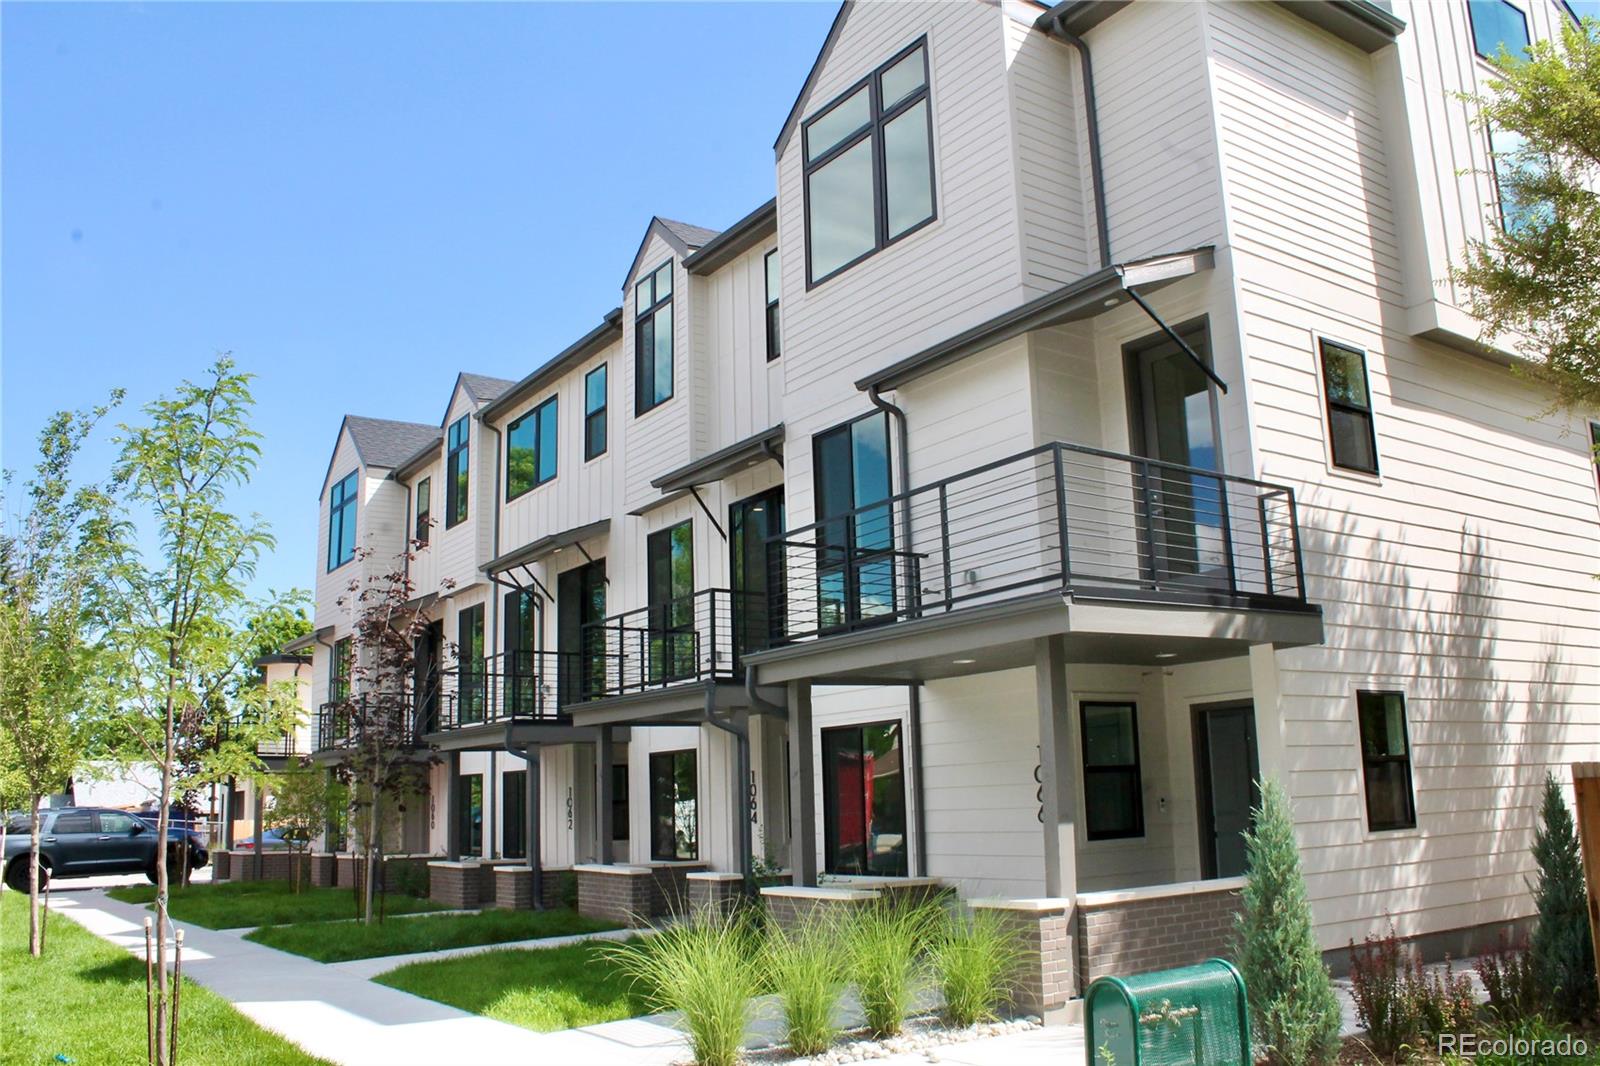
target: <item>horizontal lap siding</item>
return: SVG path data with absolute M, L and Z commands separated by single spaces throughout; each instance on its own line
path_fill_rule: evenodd
M 677 264 L 672 248 L 658 235 L 651 235 L 639 260 L 641 275 L 674 258 L 673 326 L 674 330 L 674 396 L 641 416 L 635 416 L 635 279 L 630 279 L 624 295 L 622 343 L 613 393 L 617 403 L 617 421 L 627 419 L 627 446 L 623 456 L 621 512 L 658 498 L 661 492 L 651 486 L 650 481 L 689 461 L 695 453 L 694 386 L 690 375 L 696 361 L 691 358 L 692 324 L 695 318 L 689 276 Z
M 1544 772 L 1599 752 L 1600 590 L 1593 579 L 1600 543 L 1595 477 L 1582 422 L 1548 414 L 1544 394 L 1503 368 L 1407 336 L 1384 124 L 1372 61 L 1273 7 L 1224 3 L 1207 12 L 1244 346 L 1260 476 L 1297 489 L 1309 596 L 1324 608 L 1325 644 L 1278 653 L 1288 779 L 1321 941 L 1328 948 L 1365 935 L 1391 913 L 1404 934 L 1431 932 L 1527 914 L 1530 837 Z M 1366 831 L 1354 702 L 1357 687 L 1405 691 L 1420 831 L 1376 836 Z M 1382 480 L 1331 472 L 1315 339 L 1320 333 L 1366 349 Z M 1421 24 L 1400 47 L 1431 52 L 1417 77 L 1437 80 L 1441 67 L 1471 62 L 1467 39 L 1435 41 Z M 1445 196 L 1457 219 L 1449 246 L 1460 253 L 1464 218 L 1476 217 L 1471 184 Z M 1465 19 L 1464 5 L 1417 5 L 1411 12 L 1421 19 Z M 1466 166 L 1470 156 L 1441 142 L 1431 150 Z M 1439 181 L 1456 181 L 1441 160 Z
M 781 396 L 783 359 L 767 362 L 765 320 L 765 255 L 777 246 L 771 239 L 706 277 L 693 279 L 703 312 L 696 316 L 696 326 L 704 332 L 697 349 L 710 372 L 705 393 L 706 452 L 714 451 L 764 430 L 782 420 Z

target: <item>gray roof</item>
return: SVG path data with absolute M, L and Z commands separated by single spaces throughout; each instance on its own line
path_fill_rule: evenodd
M 437 426 L 416 423 L 347 415 L 344 420 L 363 464 L 369 467 L 394 468 L 430 443 L 438 440 L 442 432 Z
M 513 381 L 485 375 L 462 372 L 459 379 L 474 400 L 481 405 L 496 399 L 515 384 Z
M 657 217 L 660 223 L 675 235 L 686 245 L 691 248 L 697 248 L 703 246 L 718 235 L 719 231 L 664 218 Z

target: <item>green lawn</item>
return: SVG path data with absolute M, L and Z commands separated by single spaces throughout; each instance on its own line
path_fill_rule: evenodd
M 27 954 L 27 896 L 13 891 L 0 892 L 0 1034 L 0 1061 L 17 1066 L 52 1066 L 64 1060 L 83 1065 L 144 1062 L 146 1052 L 146 1019 L 144 963 L 58 914 L 49 916 L 44 958 L 35 961 Z M 185 980 L 181 999 L 179 1061 L 194 1066 L 269 1066 L 325 1063 L 280 1037 L 257 1026 L 214 993 Z
M 331 962 L 548 937 L 612 929 L 618 925 L 583 917 L 566 908 L 543 911 L 490 910 L 479 913 L 398 919 L 370 925 L 354 923 L 278 925 L 255 929 L 245 939 L 324 962 Z
M 552 1031 L 642 1016 L 650 1011 L 642 995 L 592 941 L 550 949 L 492 951 L 454 959 L 409 964 L 375 978 L 380 983 L 485 1016 L 538 1031 Z
M 172 919 L 212 929 L 254 927 L 303 922 L 316 922 L 352 918 L 358 913 L 353 891 L 346 888 L 304 888 L 296 895 L 286 881 L 196 883 L 172 890 L 169 907 Z M 382 905 L 385 914 L 398 914 L 445 909 L 439 904 L 397 893 L 390 893 Z M 109 889 L 109 896 L 127 903 L 148 904 L 155 899 L 154 885 Z

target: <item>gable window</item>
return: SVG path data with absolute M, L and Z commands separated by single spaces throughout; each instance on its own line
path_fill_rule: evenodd
M 769 362 L 778 358 L 781 354 L 781 339 L 779 309 L 781 285 L 778 251 L 774 249 L 766 254 L 764 261 L 766 306 L 765 313 L 766 339 L 766 357 Z
M 607 364 L 602 364 L 585 376 L 585 409 L 584 426 L 585 460 L 592 460 L 607 451 L 607 419 L 608 395 Z
M 1380 831 L 1415 828 L 1416 824 L 1411 764 L 1403 694 L 1399 692 L 1379 692 L 1359 691 L 1356 697 L 1369 831 Z
M 510 424 L 507 429 L 506 474 L 507 500 L 511 500 L 555 478 L 557 467 L 557 397 L 553 396 L 533 410 Z
M 425 545 L 429 543 L 431 534 L 431 478 L 423 478 L 416 485 L 416 506 L 414 539 L 421 544 Z
M 690 750 L 652 753 L 649 758 L 651 835 L 651 859 L 658 861 L 695 860 L 698 856 L 697 776 L 697 752 Z
M 327 568 L 330 572 L 348 562 L 354 557 L 356 533 L 357 473 L 353 471 L 333 486 L 329 494 L 329 512 Z
M 1324 339 L 1320 343 L 1322 370 L 1326 399 L 1331 455 L 1334 466 L 1375 475 L 1378 471 L 1377 450 L 1364 353 L 1357 349 Z
M 803 125 L 803 138 L 808 285 L 816 285 L 935 218 L 932 141 L 926 41 L 922 39 L 900 52 Z
M 462 416 L 448 428 L 446 470 L 446 528 L 452 527 L 466 520 L 468 513 L 470 475 L 469 470 L 469 425 L 468 416 Z
M 1080 706 L 1087 840 L 1103 840 L 1144 836 L 1142 791 L 1137 730 L 1136 705 L 1130 702 L 1084 702 Z
M 635 296 L 636 384 L 636 415 L 643 414 L 673 397 L 673 264 L 670 260 L 637 284 Z
M 1481 57 L 1492 60 L 1497 57 L 1502 47 L 1512 58 L 1524 58 L 1530 41 L 1526 15 L 1520 8 L 1506 0 L 1468 0 L 1468 8 L 1475 51 Z
M 906 832 L 907 827 L 901 727 L 897 721 L 826 729 L 821 732 L 822 743 L 825 867 L 828 874 L 866 874 L 882 876 L 905 876 L 908 869 Z
M 347 637 L 335 642 L 332 648 L 329 672 L 329 702 L 344 702 L 350 698 L 353 657 L 353 638 Z

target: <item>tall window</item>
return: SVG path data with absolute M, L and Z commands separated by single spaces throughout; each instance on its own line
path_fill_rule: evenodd
M 643 414 L 673 397 L 673 264 L 670 260 L 637 284 L 635 296 L 636 381 L 636 415 Z
M 696 751 L 690 750 L 652 753 L 649 758 L 651 833 L 651 859 L 659 861 L 692 860 L 698 857 L 697 780 Z
M 446 527 L 450 528 L 466 520 L 468 516 L 470 475 L 469 470 L 469 416 L 463 416 L 449 426 L 447 442 L 446 477 Z
M 835 874 L 867 874 L 883 876 L 904 876 L 908 873 L 906 797 L 900 724 L 891 722 L 822 730 L 823 784 L 826 873 Z
M 1080 705 L 1087 834 L 1089 841 L 1143 836 L 1142 792 L 1135 704 L 1131 703 L 1085 702 Z
M 526 858 L 527 771 L 506 771 L 502 777 L 503 804 L 502 833 L 502 855 L 507 858 Z
M 459 722 L 465 724 L 482 722 L 485 710 L 484 608 L 481 603 L 462 609 L 458 615 L 458 643 L 457 647 Z
M 768 362 L 777 359 L 781 354 L 781 337 L 779 309 L 781 285 L 780 267 L 778 257 L 778 251 L 774 249 L 766 254 L 764 261 L 766 310 L 765 314 L 766 336 L 766 355 Z
M 780 538 L 784 528 L 784 495 L 781 487 L 732 504 L 729 512 L 730 586 L 732 597 L 734 652 L 736 657 L 770 647 L 774 639 L 781 636 L 785 617 L 784 602 L 784 553 Z
M 591 460 L 607 451 L 607 408 L 608 404 L 607 365 L 602 364 L 585 376 L 585 411 L 584 426 L 585 460 Z
M 605 617 L 606 603 L 606 560 L 601 558 L 562 572 L 557 576 L 557 647 L 562 659 L 557 674 L 559 682 L 559 699 L 562 706 L 592 697 L 606 688 L 606 630 L 599 628 Z
M 1369 830 L 1376 831 L 1408 829 L 1417 826 L 1412 785 L 1411 759 L 1406 722 L 1404 695 L 1399 692 L 1362 692 L 1356 694 Z
M 1595 465 L 1596 469 L 1597 483 L 1600 483 L 1600 422 L 1589 422 L 1590 434 L 1591 460 Z
M 512 422 L 507 428 L 506 481 L 507 501 L 514 499 L 554 478 L 557 470 L 557 397 L 553 396 L 527 414 Z
M 628 767 L 626 763 L 615 763 L 612 767 L 612 841 L 627 841 L 629 837 Z
M 925 39 L 902 51 L 804 124 L 803 136 L 808 282 L 816 285 L 935 218 L 931 122 Z
M 414 539 L 422 544 L 429 543 L 431 535 L 431 478 L 423 478 L 416 485 L 416 506 Z
M 1490 124 L 1487 131 L 1497 198 L 1500 225 L 1506 233 L 1516 234 L 1535 222 L 1551 220 L 1549 204 L 1537 200 L 1529 201 L 1519 194 L 1516 184 L 1517 173 L 1528 163 L 1523 154 L 1526 139 L 1518 132 Z
M 1526 16 L 1520 8 L 1506 0 L 1467 0 L 1475 51 L 1487 60 L 1495 58 L 1502 47 L 1514 58 L 1524 58 L 1529 42 L 1529 34 Z
M 1338 467 L 1373 474 L 1378 472 L 1378 458 L 1364 353 L 1359 350 L 1324 339 L 1320 343 L 1322 368 L 1326 397 L 1332 461 Z
M 696 671 L 696 649 L 692 521 L 686 521 L 652 534 L 647 539 L 647 600 L 650 621 L 649 676 L 650 681 L 679 680 L 693 676 Z
M 455 811 L 459 846 L 464 855 L 481 855 L 483 851 L 483 774 L 468 774 L 459 776 L 456 782 Z
M 327 569 L 331 571 L 353 559 L 356 537 L 357 473 L 353 471 L 334 485 L 329 494 L 329 513 Z
M 334 702 L 342 702 L 349 699 L 351 691 L 351 680 L 353 661 L 353 638 L 347 637 L 334 642 L 330 659 L 329 686 L 329 701 Z
M 890 505 L 872 506 L 891 495 L 887 418 L 883 412 L 876 412 L 820 434 L 814 438 L 814 472 L 818 519 L 825 521 L 818 550 L 818 625 L 825 630 L 892 615 L 895 609 L 892 514 Z

